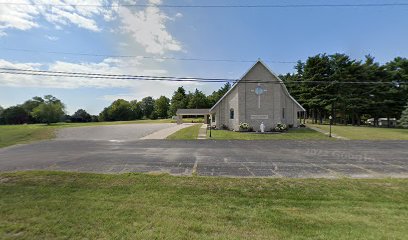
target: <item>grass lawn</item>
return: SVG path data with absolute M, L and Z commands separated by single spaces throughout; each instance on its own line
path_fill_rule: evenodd
M 354 140 L 408 140 L 408 129 L 386 128 L 362 127 L 353 126 L 349 126 L 333 125 L 332 128 L 332 133 L 336 134 L 343 137 Z M 324 130 L 329 131 L 329 125 L 325 125 L 307 124 L 310 126 L 316 127 Z
M 276 134 L 267 134 L 247 133 L 237 132 L 225 130 L 212 130 L 212 138 L 209 138 L 209 131 L 207 131 L 207 139 L 224 140 L 309 140 L 307 139 L 314 140 L 330 140 L 327 136 L 316 131 L 306 128 L 300 128 L 298 129 L 291 129 L 287 132 Z
M 174 140 L 192 140 L 197 139 L 199 132 L 200 127 L 201 129 L 202 124 L 196 124 L 196 125 L 184 128 L 178 131 L 167 137 L 167 139 Z
M 0 125 L 0 148 L 3 147 L 10 146 L 16 144 L 22 143 L 26 143 L 37 140 L 43 140 L 53 138 L 55 135 L 55 126 L 48 126 L 37 124 L 32 125 Z
M 42 124 L 15 125 L 0 125 L 0 148 L 9 146 L 17 144 L 26 143 L 34 141 L 51 139 L 55 137 L 55 131 L 60 128 L 72 127 L 95 126 L 108 125 L 131 124 L 159 123 L 175 123 L 175 120 L 169 119 L 161 119 L 157 120 L 144 120 L 128 121 L 106 122 L 77 123 L 59 123 L 53 124 L 49 126 Z M 187 118 L 182 120 L 185 122 L 199 122 L 204 120 L 202 119 L 193 119 Z
M 166 175 L 146 175 L 142 174 L 106 175 L 75 173 L 47 172 L 25 172 L 21 173 L 0 173 L 0 239 L 206 239 L 405 239 L 408 234 L 408 179 L 359 180 L 353 179 L 270 179 L 187 177 L 177 177 Z

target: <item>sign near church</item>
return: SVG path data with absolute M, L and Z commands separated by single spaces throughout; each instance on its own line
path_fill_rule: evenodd
M 264 120 L 269 119 L 269 116 L 267 115 L 252 115 L 250 116 L 251 120 Z

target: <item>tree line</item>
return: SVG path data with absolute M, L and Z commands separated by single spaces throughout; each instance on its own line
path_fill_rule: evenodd
M 31 99 L 24 102 L 23 104 L 14 106 L 4 109 L 0 106 L 0 124 L 15 124 L 38 123 L 44 123 L 48 124 L 53 123 L 60 121 L 64 114 L 65 106 L 60 100 L 55 97 L 51 95 L 47 95 L 43 97 L 34 97 Z
M 215 104 L 231 87 L 228 82 L 218 90 L 207 96 L 201 91 L 197 89 L 193 92 L 187 92 L 183 87 L 179 87 L 173 94 L 171 100 L 165 96 L 161 96 L 156 99 L 150 96 L 144 98 L 139 101 L 135 100 L 129 101 L 122 99 L 115 100 L 112 104 L 107 107 L 98 115 L 91 115 L 83 109 L 78 109 L 74 114 L 70 115 L 65 114 L 65 105 L 58 99 L 51 95 L 47 95 L 43 98 L 37 96 L 30 99 L 21 104 L 4 109 L 0 105 L 0 124 L 22 124 L 45 123 L 47 124 L 59 122 L 86 122 L 109 121 L 123 121 L 145 119 L 165 119 L 175 115 L 178 108 L 208 108 Z
M 366 56 L 363 61 L 355 60 L 344 54 L 319 54 L 308 58 L 305 62 L 299 61 L 295 67 L 295 72 L 280 76 L 286 85 L 292 96 L 306 109 L 307 117 L 311 119 L 316 123 L 323 123 L 331 115 L 334 123 L 358 125 L 363 124 L 368 118 L 374 118 L 374 123 L 378 124 L 378 118 L 394 118 L 408 121 L 408 59 L 398 57 L 391 61 L 381 65 L 371 56 Z M 164 119 L 175 115 L 177 110 L 181 108 L 195 109 L 212 107 L 231 87 L 230 83 L 227 83 L 219 89 L 208 96 L 198 89 L 192 92 L 187 92 L 183 87 L 179 87 L 173 94 L 171 99 L 164 96 L 155 99 L 150 96 L 144 98 L 139 101 L 135 100 L 129 101 L 119 99 L 115 101 L 98 115 L 91 115 L 81 108 L 70 116 L 64 113 L 65 105 L 58 99 L 50 95 L 43 97 L 34 97 L 21 104 L 4 109 L 0 107 L 0 124 L 49 123 L 61 121 L 74 122 L 107 121 L 122 121 L 142 119 Z M 408 127 L 408 123 L 404 124 Z
M 406 107 L 408 96 L 408 59 L 398 57 L 393 60 L 382 65 L 375 61 L 374 57 L 367 55 L 363 61 L 354 60 L 345 54 L 336 54 L 330 55 L 324 54 L 320 54 L 315 56 L 310 57 L 304 62 L 299 61 L 295 67 L 295 73 L 281 76 L 292 96 L 306 109 L 308 117 L 312 119 L 314 123 L 321 123 L 329 117 L 327 116 L 332 116 L 335 123 L 358 125 L 363 124 L 368 118 L 373 118 L 377 126 L 379 118 L 387 118 L 389 123 L 391 118 L 400 119 L 403 111 Z
M 144 98 L 139 101 L 135 100 L 127 101 L 123 99 L 119 99 L 115 101 L 101 112 L 98 119 L 101 121 L 122 121 L 144 119 L 165 119 L 176 115 L 177 109 L 185 108 L 190 109 L 209 108 L 215 104 L 231 87 L 230 83 L 227 83 L 218 90 L 207 96 L 201 91 L 196 88 L 194 92 L 189 92 L 187 93 L 184 87 L 179 87 L 173 94 L 171 99 L 161 95 L 157 100 L 150 96 Z

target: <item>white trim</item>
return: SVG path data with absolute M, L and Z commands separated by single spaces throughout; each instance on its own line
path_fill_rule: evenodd
M 292 100 L 296 103 L 296 104 L 302 111 L 306 111 L 290 94 L 287 89 L 283 81 L 261 60 L 259 60 L 254 64 L 253 64 L 251 68 L 232 86 L 221 98 L 218 102 L 214 104 L 214 105 L 210 110 L 211 113 L 217 105 L 231 92 L 246 75 L 259 63 L 263 65 L 281 84 L 283 87 L 285 94 L 286 95 Z

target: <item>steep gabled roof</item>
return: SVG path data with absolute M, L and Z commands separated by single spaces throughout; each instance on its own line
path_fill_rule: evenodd
M 243 80 L 248 73 L 259 63 L 263 66 L 280 82 L 285 94 L 296 103 L 296 105 L 303 111 L 307 111 L 291 96 L 282 80 L 279 77 L 279 76 L 274 73 L 262 60 L 258 60 L 258 61 L 254 63 L 250 69 L 230 88 L 224 95 L 210 110 L 211 113 L 215 107 L 237 86 L 239 82 Z

